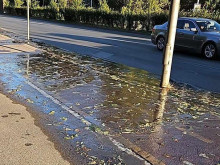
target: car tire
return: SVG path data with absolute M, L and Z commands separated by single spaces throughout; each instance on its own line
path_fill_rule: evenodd
M 205 45 L 203 49 L 203 53 L 202 51 L 204 57 L 208 59 L 214 59 L 216 57 L 217 51 L 216 46 L 212 43 L 209 43 L 205 44 Z
M 165 38 L 161 36 L 159 37 L 158 37 L 156 45 L 157 45 L 157 49 L 161 51 L 163 51 L 163 50 L 165 46 Z

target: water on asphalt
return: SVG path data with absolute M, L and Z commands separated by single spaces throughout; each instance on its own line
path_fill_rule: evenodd
M 152 155 L 156 160 L 161 161 L 166 164 L 218 164 L 220 152 L 219 146 L 220 142 L 219 138 L 220 134 L 220 94 L 197 90 L 189 87 L 173 84 L 172 88 L 168 90 L 161 90 L 159 87 L 159 78 L 146 71 L 117 64 L 85 56 L 81 56 L 71 53 L 67 53 L 49 48 L 44 53 L 36 55 L 13 55 L 1 56 L 0 61 L 0 80 L 8 92 L 25 100 L 29 104 L 36 107 L 49 118 L 54 118 L 45 122 L 45 127 L 55 126 L 58 131 L 57 136 L 62 137 L 60 142 L 65 143 L 70 152 L 73 147 L 75 150 L 75 155 L 81 155 L 78 161 L 84 164 L 90 163 L 105 164 L 139 164 L 144 163 L 142 159 L 135 156 L 129 157 L 127 153 L 118 150 L 107 137 L 111 137 L 111 133 L 123 137 L 136 146 Z

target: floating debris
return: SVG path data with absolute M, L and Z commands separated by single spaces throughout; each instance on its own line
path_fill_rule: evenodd
M 50 113 L 49 111 L 49 115 L 54 115 L 55 113 L 55 111 L 51 111 Z

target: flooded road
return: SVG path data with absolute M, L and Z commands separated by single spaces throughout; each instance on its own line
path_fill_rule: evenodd
M 146 71 L 125 66 L 101 60 L 60 51 L 52 48 L 47 48 L 44 53 L 36 55 L 13 55 L 1 56 L 0 61 L 0 81 L 8 93 L 24 100 L 31 106 L 36 108 L 39 112 L 47 116 L 43 123 L 48 131 L 52 126 L 56 130 L 51 132 L 60 137 L 57 141 L 63 144 L 66 148 L 66 155 L 70 157 L 73 155 L 79 158 L 77 164 L 146 164 L 147 160 L 153 164 L 167 164 L 171 165 L 184 164 L 218 164 L 220 160 L 220 95 L 206 91 L 198 90 L 183 85 L 173 84 L 172 88 L 168 90 L 161 90 L 159 87 L 160 79 Z M 67 153 L 72 150 L 76 151 L 73 153 Z

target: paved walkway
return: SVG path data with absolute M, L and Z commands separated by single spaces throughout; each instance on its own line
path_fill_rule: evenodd
M 65 165 L 70 164 L 63 159 L 60 153 L 56 150 L 54 145 L 42 131 L 39 127 L 35 125 L 35 120 L 27 110 L 27 108 L 21 105 L 15 103 L 4 95 L 0 93 L 0 151 L 0 155 L 1 165 L 56 165 Z M 13 40 L 5 36 L 0 35 L 0 56 L 12 54 L 17 53 L 15 54 L 34 53 L 39 52 L 39 50 L 33 47 L 23 43 L 13 43 Z
M 15 103 L 11 100 L 2 94 L 0 94 L 0 154 L 0 158 L 1 162 L 0 164 L 5 165 L 22 165 L 20 164 L 27 165 L 65 165 L 70 164 L 62 158 L 60 154 L 55 148 L 53 143 L 49 141 L 47 136 L 42 132 L 40 128 L 35 125 L 35 120 L 30 114 L 24 106 Z
M 0 55 L 10 54 L 14 53 L 18 54 L 31 53 L 31 54 L 35 53 L 39 53 L 39 50 L 36 48 L 27 44 L 23 43 L 15 43 L 14 40 L 9 38 L 9 37 L 2 35 L 0 35 Z

